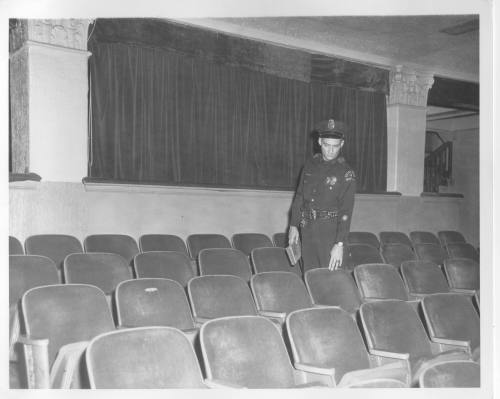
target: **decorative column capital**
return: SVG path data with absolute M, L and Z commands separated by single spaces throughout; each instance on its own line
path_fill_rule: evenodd
M 28 39 L 30 40 L 81 50 L 87 50 L 87 43 L 88 27 L 92 20 L 88 19 L 28 19 Z
M 88 25 L 94 21 L 91 19 L 24 19 L 22 20 L 13 20 L 10 26 L 10 51 L 12 52 L 20 48 L 28 41 L 37 42 L 62 47 L 79 50 L 87 50 Z
M 429 73 L 416 71 L 402 65 L 398 65 L 390 71 L 390 85 L 389 104 L 402 104 L 425 107 L 427 106 L 427 98 L 429 89 L 431 88 L 434 82 L 433 75 Z

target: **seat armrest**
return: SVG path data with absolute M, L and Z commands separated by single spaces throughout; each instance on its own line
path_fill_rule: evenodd
M 198 336 L 199 330 L 198 328 L 193 328 L 191 329 L 185 329 L 181 331 L 187 336 L 192 345 L 195 345 L 195 341 L 197 336 Z
M 212 388 L 238 389 L 245 388 L 244 386 L 240 386 L 240 385 L 228 382 L 215 379 L 205 379 L 204 382 L 207 387 Z
M 470 341 L 456 340 L 437 337 L 431 337 L 432 342 L 434 342 L 440 344 L 456 346 L 462 347 L 470 351 Z
M 318 367 L 311 364 L 305 363 L 295 362 L 293 371 L 296 387 L 300 387 L 300 385 L 309 384 L 320 384 L 316 386 L 336 387 L 335 374 L 335 369 L 329 368 Z
M 180 330 L 187 335 L 194 334 L 195 334 L 199 332 L 199 329 L 197 328 L 189 328 L 191 329 L 186 329 Z
M 294 366 L 297 370 L 303 371 L 309 373 L 324 375 L 331 376 L 333 379 L 335 376 L 335 368 L 327 368 L 315 366 L 311 364 L 305 363 L 296 362 L 295 361 Z
M 440 353 L 436 355 L 428 357 L 422 357 L 414 360 L 411 365 L 412 371 L 412 385 L 416 385 L 418 383 L 420 375 L 428 368 L 440 363 L 455 360 L 472 360 L 470 354 L 460 349 L 456 349 Z
M 407 386 L 410 384 L 410 372 L 408 362 L 403 363 L 399 362 L 392 362 L 384 365 L 372 368 L 350 371 L 343 375 L 341 380 L 338 385 L 339 388 L 346 387 L 356 386 L 360 384 L 363 384 L 380 380 L 396 380 Z
M 465 295 L 470 296 L 474 296 L 476 290 L 471 289 L 457 288 L 451 288 L 451 292 L 464 294 Z
M 45 338 L 37 338 L 25 336 L 21 336 L 17 339 L 24 347 L 24 353 L 26 368 L 26 373 L 28 388 L 43 389 L 50 388 L 50 371 L 48 349 L 49 340 Z
M 375 349 L 371 349 L 369 350 L 370 354 L 378 356 L 390 358 L 404 360 L 408 360 L 410 355 L 409 353 L 404 353 L 392 352 L 381 350 Z
M 258 311 L 259 315 L 270 318 L 277 319 L 281 322 L 279 323 L 284 323 L 284 322 L 286 318 L 286 313 L 284 312 L 268 311 L 264 310 L 260 310 Z
M 48 348 L 49 339 L 47 338 L 37 338 L 20 335 L 17 341 L 24 345 L 34 346 L 41 347 L 46 347 Z
M 90 341 L 82 341 L 68 344 L 61 347 L 53 364 L 50 376 L 52 388 L 60 388 L 64 389 L 75 388 L 80 388 L 81 382 L 79 372 L 79 367 L 80 361 Z
M 200 328 L 205 323 L 213 319 L 210 318 L 198 316 L 195 316 L 194 319 L 195 325 Z

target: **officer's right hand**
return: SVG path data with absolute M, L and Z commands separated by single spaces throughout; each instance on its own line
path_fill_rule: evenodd
M 299 233 L 297 227 L 293 226 L 290 226 L 288 236 L 288 241 L 289 245 L 298 243 L 299 237 Z

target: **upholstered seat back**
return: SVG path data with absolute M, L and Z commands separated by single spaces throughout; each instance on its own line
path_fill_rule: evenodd
M 293 370 L 285 345 L 278 330 L 272 322 L 265 318 L 258 316 L 240 316 L 212 320 L 204 324 L 201 329 L 200 338 L 208 378 L 228 382 L 250 388 L 289 388 L 295 385 Z
M 329 368 L 335 368 L 335 378 L 338 382 L 346 372 L 370 368 L 369 358 L 360 332 L 353 318 L 344 310 L 337 308 L 315 308 L 295 311 L 288 316 L 287 323 L 287 330 L 294 354 L 295 361 L 320 367 Z
M 50 285 L 33 288 L 26 292 L 22 299 L 22 312 L 27 335 L 34 338 L 45 338 L 49 339 L 48 349 L 49 353 L 49 363 L 52 364 L 60 348 L 66 344 L 90 340 L 99 334 L 113 330 L 115 327 L 104 292 L 95 286 L 78 284 L 66 284 L 64 285 Z
M 256 315 L 257 311 L 250 289 L 246 281 L 236 276 L 226 275 L 211 275 L 193 278 L 188 284 L 188 291 L 193 310 L 194 316 L 210 319 L 220 317 L 243 315 Z
M 115 293 L 115 300 L 119 325 L 127 327 L 156 326 L 168 326 L 183 329 L 193 329 L 194 325 L 188 301 L 183 287 L 177 282 L 172 280 L 157 278 L 145 278 L 123 281 L 117 287 Z
M 158 389 L 173 388 L 204 388 L 203 379 L 196 355 L 188 338 L 180 331 L 174 328 L 166 327 L 144 327 L 116 331 L 98 336 L 89 345 L 86 352 L 86 362 L 91 388 L 110 388 L 119 389 L 130 388 L 141 389 L 154 388 Z
M 303 282 L 296 274 L 288 272 L 267 272 L 254 275 L 251 280 L 251 286 L 258 310 L 281 312 L 288 313 L 295 310 L 312 307 L 312 301 Z
M 331 271 L 325 268 L 320 268 L 307 271 L 305 275 L 305 282 L 312 299 L 315 304 L 334 306 L 338 306 L 350 313 L 352 313 L 359 309 L 361 302 L 360 294 L 353 278 L 350 273 L 344 270 L 337 270 Z
M 354 276 L 358 287 L 363 297 L 369 300 L 374 299 L 393 299 L 408 300 L 408 293 L 404 284 L 397 270 L 394 266 L 386 264 L 366 264 L 357 266 L 354 270 Z
M 134 259 L 134 267 L 137 278 L 162 278 L 171 279 L 179 282 L 182 286 L 186 286 L 188 282 L 194 275 L 191 265 L 191 261 L 185 253 L 173 251 L 156 251 L 152 252 L 147 252 L 136 255 Z

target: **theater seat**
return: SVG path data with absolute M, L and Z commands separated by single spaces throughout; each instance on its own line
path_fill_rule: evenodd
M 201 371 L 196 355 L 188 339 L 180 330 L 169 327 L 144 327 L 115 331 L 99 335 L 90 342 L 85 355 L 91 389 L 155 389 L 178 388 L 205 388 Z
M 273 234 L 273 242 L 275 247 L 279 247 L 284 248 L 288 245 L 288 234 L 286 233 L 281 232 Z
M 445 247 L 449 244 L 452 243 L 465 243 L 466 241 L 464 237 L 460 232 L 456 231 L 447 230 L 445 231 L 440 231 L 438 232 L 438 236 L 442 246 Z
M 31 255 L 38 255 L 47 257 L 53 260 L 58 268 L 58 269 L 62 269 L 64 259 L 68 255 L 74 253 L 82 253 L 83 249 L 79 240 L 75 237 L 70 235 L 48 234 L 43 234 L 41 235 L 34 235 L 27 238 L 25 242 L 26 254 Z
M 446 248 L 447 252 L 448 252 L 449 258 L 466 258 L 471 259 L 479 263 L 479 254 L 475 248 L 471 244 L 465 243 L 449 243 Z
M 465 388 L 480 387 L 480 365 L 471 361 L 449 361 L 427 368 L 421 375 L 419 379 L 419 386 L 422 388 Z
M 398 299 L 404 301 L 409 300 L 409 296 L 403 281 L 395 267 L 387 264 L 364 264 L 357 266 L 354 270 L 354 277 L 362 297 L 366 301 L 394 299 Z
M 351 271 L 357 266 L 361 264 L 376 263 L 383 263 L 385 262 L 380 253 L 378 249 L 370 245 L 362 244 L 349 244 L 344 251 L 344 258 L 343 260 L 342 269 L 346 270 Z
M 211 319 L 228 316 L 251 315 L 257 315 L 257 311 L 253 297 L 249 287 L 246 281 L 236 276 L 228 275 L 208 275 L 194 278 L 188 283 L 188 293 L 195 321 L 200 325 Z
M 401 244 L 406 245 L 410 248 L 412 248 L 412 243 L 409 238 L 405 233 L 394 231 L 383 231 L 379 233 L 380 241 L 380 245 L 382 246 L 388 244 Z
M 19 314 L 19 302 L 25 292 L 35 287 L 60 283 L 58 271 L 54 261 L 46 257 L 35 255 L 11 255 L 9 258 L 9 337 L 10 359 L 14 361 L 18 356 L 15 346 L 20 333 Z
M 444 269 L 450 288 L 454 291 L 468 293 L 472 295 L 478 290 L 480 289 L 480 279 L 479 264 L 471 259 L 459 258 L 447 259 L 444 262 Z
M 384 244 L 381 248 L 381 252 L 386 264 L 390 264 L 398 268 L 400 267 L 402 262 L 416 259 L 415 254 L 411 248 L 404 244 L 395 243 L 393 244 Z
M 192 234 L 187 237 L 187 242 L 189 250 L 190 255 L 192 259 L 197 259 L 200 251 L 204 249 L 213 248 L 231 248 L 231 244 L 229 240 L 224 235 L 218 234 Z
M 183 288 L 177 281 L 159 278 L 143 278 L 141 279 L 129 280 L 119 283 L 115 291 L 115 300 L 118 325 L 122 327 L 132 327 L 161 326 L 174 327 L 184 331 L 193 341 L 196 331 L 189 304 Z
M 276 248 L 257 248 L 252 251 L 251 257 L 254 273 L 258 273 L 274 271 L 279 271 L 292 272 L 300 276 L 302 275 L 301 270 L 298 264 L 292 266 L 284 248 L 274 247 Z
M 122 281 L 133 279 L 132 270 L 125 259 L 119 255 L 112 253 L 85 253 L 83 254 L 72 254 L 67 256 L 64 262 L 64 282 L 71 284 L 89 284 L 98 287 L 108 295 L 112 294 L 118 284 Z
M 450 291 L 449 287 L 444 274 L 437 264 L 427 261 L 407 261 L 402 263 L 400 270 L 404 281 L 410 295 L 420 298 L 435 293 L 445 293 Z
M 114 324 L 104 292 L 95 286 L 76 284 L 50 285 L 33 288 L 26 292 L 21 300 L 23 321 L 26 331 L 26 336 L 20 338 L 25 346 L 25 353 L 29 388 L 80 388 L 85 386 L 79 371 L 80 360 L 89 341 L 99 334 L 114 330 Z
M 266 272 L 253 275 L 250 283 L 252 291 L 259 313 L 264 316 L 273 317 L 283 323 L 287 314 L 295 310 L 312 307 L 313 303 L 303 282 L 296 274 L 288 272 Z
M 314 304 L 329 306 L 337 306 L 352 314 L 358 310 L 362 302 L 359 291 L 350 272 L 341 269 L 332 271 L 326 268 L 318 268 L 312 269 L 306 272 L 304 277 L 306 286 L 310 294 L 312 300 Z
M 444 293 L 430 295 L 424 298 L 421 303 L 424 316 L 430 338 L 433 342 L 465 348 L 471 353 L 478 353 L 480 344 L 480 319 L 470 299 L 466 296 L 456 293 Z
M 234 275 L 239 277 L 248 282 L 251 276 L 251 267 L 247 256 L 242 252 L 238 250 L 230 248 L 210 248 L 199 251 L 198 260 L 200 271 L 200 275 Z
M 471 360 L 471 356 L 466 351 L 460 350 L 445 351 L 444 347 L 439 344 L 431 343 L 427 335 L 423 325 L 416 311 L 409 302 L 397 300 L 386 300 L 365 303 L 360 306 L 360 315 L 368 349 L 371 354 L 388 358 L 406 361 L 410 367 L 412 378 L 412 385 L 416 385 L 422 371 L 429 366 L 450 360 Z
M 195 276 L 191 267 L 191 261 L 185 253 L 173 251 L 156 251 L 152 252 L 146 252 L 136 255 L 134 259 L 134 267 L 136 278 L 162 278 L 175 280 L 184 287 L 186 287 L 189 280 Z
M 232 235 L 232 243 L 234 248 L 239 250 L 245 254 L 245 255 L 250 256 L 252 250 L 256 248 L 267 247 L 273 247 L 273 244 L 269 238 L 269 237 L 264 234 L 258 233 L 241 233 Z
M 183 253 L 188 255 L 187 247 L 183 240 L 179 236 L 175 235 L 165 234 L 148 234 L 140 236 L 139 241 L 140 252 L 161 251 L 175 251 Z
M 361 244 L 370 245 L 376 248 L 380 248 L 380 243 L 377 237 L 374 233 L 368 232 L 356 231 L 358 232 L 349 232 L 348 239 L 348 243 L 351 244 Z
M 293 369 L 284 343 L 280 334 L 271 321 L 259 316 L 236 316 L 211 320 L 203 325 L 200 332 L 200 339 L 204 362 L 206 367 L 207 384 L 211 385 L 214 382 L 232 387 L 251 388 L 298 388 L 312 386 L 323 386 L 323 384 L 308 384 L 311 374 Z
M 415 244 L 414 249 L 418 260 L 430 261 L 439 265 L 443 264 L 444 260 L 448 258 L 446 251 L 440 246 L 436 244 Z
M 135 239 L 127 235 L 117 234 L 96 234 L 94 235 L 90 235 L 85 238 L 84 243 L 85 251 L 89 253 L 111 253 L 120 255 L 131 265 L 135 255 L 139 253 L 139 249 Z
M 408 234 L 413 245 L 418 244 L 432 244 L 441 245 L 441 244 L 438 238 L 434 233 L 426 231 L 413 231 Z
M 21 243 L 16 237 L 10 236 L 9 237 L 9 255 L 24 255 L 24 252 L 23 247 Z
M 402 383 L 403 387 L 409 384 L 409 371 L 405 364 L 394 362 L 378 368 L 375 359 L 371 360 L 355 321 L 347 312 L 337 307 L 327 307 L 323 308 L 304 309 L 295 311 L 289 314 L 286 321 L 286 328 L 291 345 L 295 369 L 308 369 L 332 378 L 332 383 L 340 387 L 347 386 L 354 387 L 358 385 L 364 386 L 369 383 L 375 384 L 379 379 L 394 379 Z

